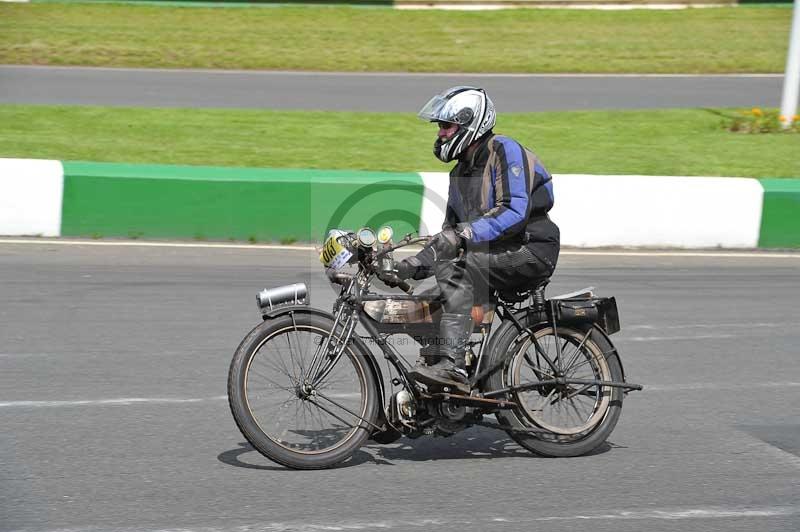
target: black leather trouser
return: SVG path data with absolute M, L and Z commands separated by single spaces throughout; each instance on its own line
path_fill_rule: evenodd
M 497 250 L 482 251 L 478 250 L 467 250 L 458 261 L 438 263 L 434 271 L 443 305 L 444 312 L 456 314 L 470 314 L 473 305 L 488 303 L 494 290 L 500 290 L 532 288 L 552 274 L 551 268 L 541 261 L 524 245 L 516 244 Z

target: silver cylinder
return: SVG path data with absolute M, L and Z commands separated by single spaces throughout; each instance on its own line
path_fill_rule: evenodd
M 307 305 L 310 303 L 307 286 L 303 283 L 294 283 L 296 284 L 287 285 L 263 290 L 257 294 L 257 306 L 263 311 L 271 311 L 277 307 L 289 305 Z

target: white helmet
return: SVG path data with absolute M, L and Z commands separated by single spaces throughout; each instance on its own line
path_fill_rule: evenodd
M 459 128 L 451 138 L 444 140 L 437 138 L 434 147 L 434 155 L 444 162 L 449 162 L 458 157 L 471 144 L 476 140 L 492 130 L 495 124 L 495 110 L 494 105 L 482 88 L 463 86 L 457 86 L 449 89 L 433 97 L 422 109 L 418 114 L 421 119 L 432 122 L 445 122 L 458 124 Z

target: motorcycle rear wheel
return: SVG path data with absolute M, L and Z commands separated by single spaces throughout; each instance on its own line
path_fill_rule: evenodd
M 615 427 L 621 412 L 623 393 L 621 388 L 597 385 L 568 384 L 564 385 L 545 385 L 525 391 L 511 391 L 508 398 L 518 404 L 517 408 L 497 412 L 498 421 L 508 428 L 507 433 L 521 446 L 537 454 L 550 457 L 566 457 L 579 456 L 590 452 L 605 442 Z M 551 360 L 557 362 L 556 338 L 561 347 L 560 372 L 567 378 L 608 381 L 623 381 L 623 375 L 619 360 L 607 338 L 590 326 L 579 327 L 557 326 L 557 336 L 549 324 L 539 324 L 532 328 L 541 348 Z M 497 389 L 553 380 L 555 373 L 537 352 L 531 338 L 525 333 L 520 333 L 514 328 L 509 328 L 498 341 L 493 352 L 495 357 L 513 353 L 505 365 L 493 373 L 487 381 L 488 389 Z
M 294 317 L 286 315 L 261 323 L 248 334 L 236 350 L 230 366 L 228 382 L 229 404 L 236 424 L 249 443 L 264 456 L 275 462 L 294 469 L 321 469 L 331 467 L 347 459 L 361 447 L 369 436 L 378 413 L 380 400 L 376 381 L 366 359 L 371 353 L 364 353 L 356 343 L 351 341 L 329 375 L 317 386 L 304 386 L 309 379 L 308 367 L 315 351 L 320 350 L 332 327 L 332 319 L 305 313 L 295 313 Z

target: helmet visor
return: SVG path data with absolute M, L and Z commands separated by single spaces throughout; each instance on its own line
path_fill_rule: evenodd
M 423 108 L 419 111 L 418 116 L 419 118 L 430 122 L 447 121 L 442 116 L 442 112 L 446 105 L 448 100 L 440 95 L 436 95 L 429 100 Z
M 437 95 L 430 99 L 424 107 L 419 111 L 418 116 L 420 119 L 432 122 L 447 122 L 454 123 L 464 126 L 469 126 L 475 113 L 464 113 L 463 109 L 470 109 L 474 110 L 481 109 L 481 98 L 479 94 L 474 94 L 462 93 L 450 98 L 441 95 Z

